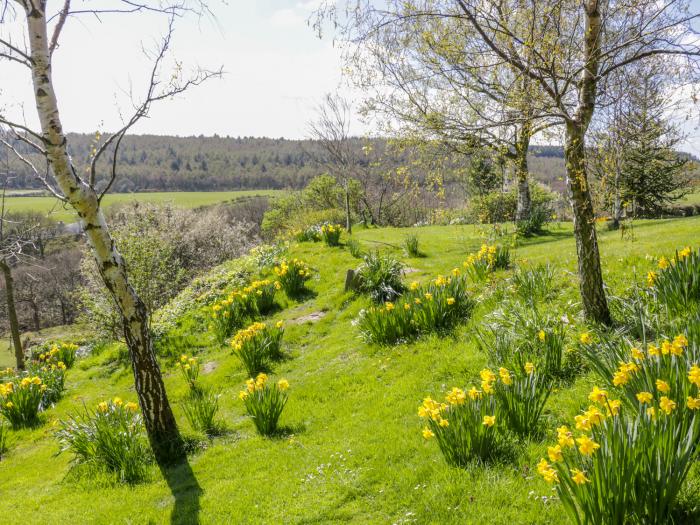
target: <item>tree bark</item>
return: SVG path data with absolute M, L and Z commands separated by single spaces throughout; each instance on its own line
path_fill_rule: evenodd
M 101 276 L 107 288 L 115 300 L 122 318 L 124 333 L 130 356 L 136 389 L 150 443 L 158 464 L 165 465 L 184 458 L 184 445 L 168 400 L 160 369 L 153 349 L 149 331 L 148 314 L 146 307 L 129 282 L 124 261 L 114 243 L 101 210 L 96 191 L 78 176 L 71 162 L 66 146 L 67 140 L 62 128 L 57 101 L 52 81 L 51 61 L 48 49 L 47 22 L 44 2 L 27 2 L 27 21 L 32 63 L 32 75 L 36 104 L 44 141 L 52 171 L 57 184 L 79 216 L 83 230 L 91 246 Z
M 579 287 L 585 315 L 590 320 L 607 325 L 611 324 L 611 318 L 604 289 L 593 207 L 588 186 L 585 161 L 584 132 L 580 125 L 571 122 L 567 124 L 565 153 L 567 173 L 567 181 L 574 222 L 574 234 L 576 242 L 578 261 Z
M 346 179 L 345 188 L 345 197 L 346 219 L 346 231 L 351 234 L 352 223 L 351 219 L 350 198 L 348 184 Z
M 515 172 L 517 183 L 517 204 L 515 217 L 516 221 L 523 221 L 530 219 L 531 205 L 531 199 L 529 185 L 529 173 L 527 156 L 530 142 L 530 123 L 524 123 L 520 131 L 516 144 Z
M 0 263 L 0 268 L 3 273 L 6 291 L 6 298 L 12 343 L 14 350 L 17 370 L 25 370 L 25 365 L 24 354 L 20 337 L 19 325 L 16 310 L 14 295 L 14 285 L 11 267 L 3 259 Z

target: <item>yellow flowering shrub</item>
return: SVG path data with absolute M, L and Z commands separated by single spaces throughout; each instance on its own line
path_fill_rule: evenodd
M 278 428 L 279 419 L 288 399 L 289 382 L 283 378 L 276 383 L 269 381 L 269 377 L 265 373 L 260 373 L 254 378 L 247 379 L 245 388 L 239 392 L 239 399 L 243 401 L 248 414 L 252 419 L 258 432 L 262 435 L 269 436 L 275 434 Z
M 303 293 L 305 289 L 305 283 L 310 279 L 312 274 L 310 268 L 301 260 L 294 258 L 295 259 L 285 260 L 278 265 L 274 267 L 274 272 L 277 277 L 280 288 L 284 290 L 288 297 L 292 298 L 297 297 Z
M 266 323 L 256 322 L 241 330 L 235 334 L 230 343 L 233 352 L 241 361 L 250 376 L 269 369 L 273 361 L 278 360 L 282 357 L 281 342 L 284 332 L 284 326 L 281 321 L 269 327 Z

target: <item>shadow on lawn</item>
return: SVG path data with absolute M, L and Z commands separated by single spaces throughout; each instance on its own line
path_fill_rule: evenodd
M 172 510 L 170 522 L 173 525 L 194 525 L 199 524 L 200 498 L 203 492 L 194 474 L 188 461 L 186 460 L 181 463 L 170 467 L 165 467 L 161 468 L 161 472 L 175 500 L 174 506 Z

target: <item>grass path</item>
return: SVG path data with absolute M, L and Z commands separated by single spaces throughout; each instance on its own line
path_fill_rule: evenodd
M 230 432 L 190 459 L 191 474 L 184 467 L 168 473 L 171 488 L 154 466 L 149 482 L 130 488 L 71 475 L 68 455 L 54 456 L 58 448 L 52 437 L 55 421 L 85 404 L 92 405 L 116 394 L 130 401 L 135 399 L 130 371 L 116 361 L 116 348 L 78 362 L 67 375 L 67 393 L 54 409 L 48 410 L 45 426 L 15 433 L 12 453 L 0 463 L 0 521 L 4 523 L 101 524 L 221 523 L 300 524 L 352 523 L 383 524 L 566 524 L 564 512 L 556 502 L 546 503 L 553 490 L 534 474 L 533 465 L 546 448 L 543 442 L 524 444 L 518 462 L 485 468 L 457 469 L 446 466 L 435 443 L 422 440 L 416 409 L 425 395 L 439 396 L 452 385 L 471 385 L 487 358 L 476 349 L 470 336 L 480 319 L 499 305 L 480 290 L 474 290 L 479 303 L 473 319 L 449 338 L 428 337 L 412 344 L 386 348 L 370 347 L 361 341 L 351 322 L 368 302 L 343 293 L 344 271 L 359 264 L 346 250 L 307 243 L 293 247 L 291 255 L 305 259 L 318 273 L 310 285 L 316 296 L 300 305 L 291 304 L 272 318 L 290 321 L 319 310 L 327 314 L 315 323 L 288 323 L 284 341 L 291 358 L 278 365 L 274 378 L 285 377 L 291 382 L 289 403 L 281 419 L 289 432 L 278 440 L 258 437 L 237 396 L 246 377 L 240 365 L 224 347 L 216 347 L 207 333 L 198 334 L 201 363 L 216 363 L 202 380 L 221 389 L 221 414 Z M 637 273 L 642 278 L 653 265 L 645 256 L 667 254 L 679 247 L 700 244 L 700 218 L 644 222 L 635 229 L 635 242 L 621 240 L 618 232 L 603 232 L 600 237 L 606 279 L 613 293 L 621 293 Z M 420 280 L 450 271 L 481 243 L 480 229 L 469 225 L 407 229 L 363 230 L 355 234 L 365 249 L 382 242 L 399 246 L 405 234 L 416 233 L 426 257 L 403 260 L 418 271 L 407 277 Z M 554 226 L 552 234 L 529 241 L 515 252 L 516 261 L 551 262 L 559 269 L 561 294 L 556 303 L 557 312 L 565 310 L 578 322 L 575 248 L 569 225 Z M 550 427 L 573 416 L 584 402 L 593 378 L 581 376 L 573 386 L 552 394 L 546 409 Z M 165 362 L 166 383 L 182 426 L 186 427 L 178 402 L 187 391 L 173 364 Z

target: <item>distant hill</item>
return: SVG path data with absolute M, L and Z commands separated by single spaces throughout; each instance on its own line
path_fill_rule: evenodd
M 314 141 L 247 137 L 186 137 L 137 135 L 124 137 L 119 153 L 119 177 L 112 188 L 112 192 L 161 191 L 219 191 L 226 190 L 303 188 L 309 180 L 324 170 L 315 160 L 319 155 L 319 146 Z M 564 191 L 564 154 L 561 146 L 535 146 L 531 148 L 530 165 L 534 177 L 558 191 Z M 14 176 L 10 182 L 10 188 L 41 188 L 40 184 L 25 165 L 11 158 L 11 170 Z M 86 134 L 70 134 L 71 153 L 77 164 L 85 167 L 94 137 Z M 108 165 L 102 164 L 100 172 L 105 174 Z M 361 141 L 356 138 L 357 148 L 361 147 Z M 397 165 L 404 159 L 396 158 Z M 25 153 L 30 154 L 25 145 Z

